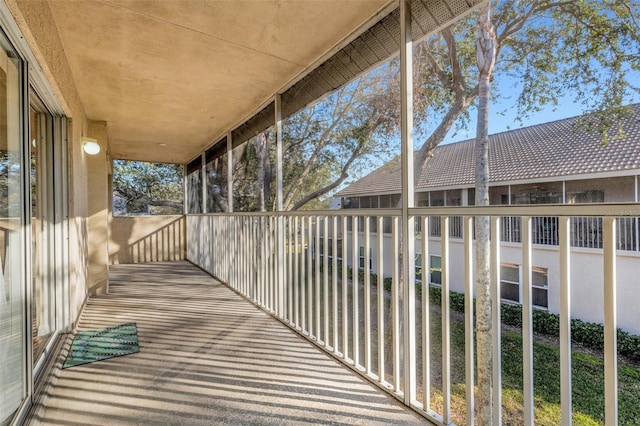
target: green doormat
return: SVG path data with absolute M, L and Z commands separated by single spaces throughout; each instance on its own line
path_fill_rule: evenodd
M 103 360 L 139 352 L 138 340 L 136 323 L 129 323 L 116 326 L 95 330 L 78 332 L 75 337 L 62 369 Z

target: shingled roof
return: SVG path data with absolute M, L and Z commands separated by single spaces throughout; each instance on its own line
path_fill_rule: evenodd
M 640 169 L 640 104 L 632 105 L 633 113 L 622 121 L 622 137 L 614 138 L 605 146 L 601 146 L 602 139 L 600 135 L 586 132 L 578 123 L 579 117 L 574 117 L 490 135 L 489 150 L 490 183 L 527 181 L 556 177 L 560 178 L 579 175 Z M 418 191 L 439 188 L 473 186 L 475 157 L 473 139 L 460 142 L 438 146 L 420 174 L 416 187 Z M 401 192 L 400 173 L 400 161 L 398 157 L 339 192 L 336 196 L 347 196 L 368 195 Z

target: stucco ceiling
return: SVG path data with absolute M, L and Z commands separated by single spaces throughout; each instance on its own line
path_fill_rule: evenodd
M 192 158 L 253 111 L 330 49 L 391 3 L 387 0 L 256 0 L 240 1 L 206 0 L 202 1 L 178 0 L 49 1 L 83 105 L 89 119 L 107 121 L 112 158 L 183 163 Z

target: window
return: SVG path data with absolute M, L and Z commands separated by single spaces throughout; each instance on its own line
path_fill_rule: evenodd
M 416 282 L 422 282 L 422 255 L 423 254 L 420 253 L 416 254 L 415 263 L 415 278 Z
M 416 207 L 425 207 L 429 206 L 429 193 L 427 192 L 416 192 L 415 194 L 415 198 L 414 202 Z
M 518 303 L 520 303 L 520 269 L 519 265 L 507 263 L 501 263 L 500 273 L 501 295 L 502 300 Z
M 345 209 L 350 209 L 359 208 L 359 198 L 357 197 L 343 197 L 342 200 L 342 208 Z
M 521 294 L 520 289 L 522 281 L 520 271 L 520 265 L 508 263 L 503 263 L 501 266 L 501 297 L 503 301 L 521 303 Z M 534 266 L 532 269 L 532 306 L 539 308 L 548 308 L 548 269 Z
M 431 255 L 430 258 L 429 272 L 430 276 L 430 284 L 442 285 L 441 268 L 441 256 Z
M 365 261 L 365 250 L 364 246 L 359 246 L 359 269 L 364 269 Z M 373 270 L 373 251 L 371 247 L 370 246 L 369 253 L 369 270 Z
M 548 308 L 548 271 L 546 268 L 536 267 L 532 267 L 532 305 L 536 307 Z
M 398 207 L 401 200 L 401 198 L 400 194 L 393 194 L 389 195 L 380 195 L 379 198 L 379 207 L 382 208 L 396 208 Z

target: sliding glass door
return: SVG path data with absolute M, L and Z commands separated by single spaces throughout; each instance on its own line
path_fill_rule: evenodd
M 67 196 L 66 139 L 66 119 L 61 116 L 54 116 L 38 96 L 35 88 L 28 92 L 27 66 L 0 29 L 0 426 L 5 426 L 22 420 L 29 403 L 33 385 L 53 346 L 58 332 L 69 325 L 68 300 Z
M 23 100 L 22 61 L 0 32 L 0 361 L 0 425 L 9 424 L 27 395 L 27 310 L 26 265 L 24 240 L 26 241 L 27 206 L 29 195 L 26 189 L 28 166 L 27 162 L 28 154 L 23 137 Z

